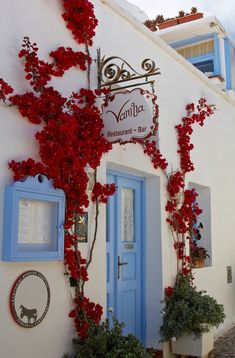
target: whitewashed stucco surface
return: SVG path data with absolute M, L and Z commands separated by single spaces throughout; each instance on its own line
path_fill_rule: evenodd
M 102 55 L 109 56 L 116 55 L 125 58 L 134 68 L 138 69 L 143 58 L 152 58 L 160 69 L 162 74 L 156 77 L 155 89 L 158 97 L 160 126 L 159 133 L 161 151 L 176 170 L 179 164 L 174 126 L 179 122 L 184 113 L 185 105 L 203 96 L 211 103 L 216 104 L 217 110 L 213 118 L 209 119 L 204 128 L 195 128 L 192 140 L 195 146 L 192 156 L 196 170 L 187 177 L 188 181 L 211 187 L 212 249 L 213 266 L 195 271 L 197 287 L 207 291 L 226 306 L 227 321 L 223 328 L 229 327 L 235 318 L 234 294 L 235 284 L 226 284 L 226 266 L 231 265 L 234 273 L 235 249 L 234 231 L 235 169 L 234 153 L 235 107 L 228 97 L 152 33 L 133 18 L 128 19 L 128 13 L 118 7 L 117 1 L 93 0 L 99 24 L 91 55 L 96 59 L 96 51 L 99 46 Z M 59 262 L 10 263 L 0 262 L 1 279 L 0 284 L 0 334 L 1 357 L 10 358 L 18 356 L 28 358 L 59 358 L 69 348 L 73 334 L 72 322 L 68 317 L 70 306 L 70 300 L 63 273 L 63 264 Z M 137 145 L 128 144 L 124 146 L 115 145 L 112 152 L 105 156 L 99 171 L 99 177 L 105 182 L 107 168 L 113 168 L 147 177 L 147 285 L 146 302 L 147 324 L 147 344 L 156 346 L 158 339 L 158 331 L 161 320 L 160 310 L 164 287 L 173 283 L 176 267 L 175 258 L 170 233 L 165 220 L 165 208 L 166 199 L 165 180 L 159 170 L 155 171 L 148 159 Z M 40 56 L 46 57 L 50 51 L 62 45 L 78 48 L 61 17 L 62 8 L 60 0 L 39 0 L 35 3 L 29 0 L 1 2 L 2 16 L 0 36 L 1 50 L 0 75 L 20 92 L 27 89 L 24 79 L 21 62 L 16 55 L 21 45 L 23 36 L 27 35 L 40 46 Z M 16 325 L 10 316 L 8 300 L 11 287 L 18 275 L 29 268 L 40 271 L 47 277 L 51 290 L 51 304 L 47 315 L 40 325 L 32 329 L 24 329 Z M 21 118 L 16 110 L 0 107 L 0 144 L 0 224 L 2 228 L 4 186 L 11 181 L 11 175 L 7 167 L 7 162 L 12 159 L 19 160 L 31 156 L 37 159 L 37 150 L 33 136 L 37 128 Z M 101 210 L 98 241 L 93 262 L 89 272 L 90 280 L 87 286 L 87 294 L 105 307 L 106 294 L 105 259 L 105 206 Z M 86 77 L 78 71 L 72 70 L 62 79 L 54 81 L 55 86 L 65 94 L 86 85 Z M 95 65 L 92 71 L 92 86 L 97 87 Z M 92 206 L 89 214 L 94 215 Z M 86 244 L 82 250 L 86 254 Z M 0 242 L 2 235 L 0 229 Z

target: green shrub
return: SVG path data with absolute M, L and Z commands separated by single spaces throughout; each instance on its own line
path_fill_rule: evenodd
M 110 327 L 108 320 L 106 320 L 98 325 L 92 324 L 89 329 L 88 333 L 88 337 L 85 339 L 73 339 L 73 353 L 64 355 L 63 358 L 132 358 L 136 357 L 141 358 L 147 358 L 152 356 L 147 353 L 145 349 L 138 339 L 134 335 L 130 334 L 126 336 L 123 336 L 123 326 L 125 325 L 119 323 L 114 317 L 112 325 Z
M 162 341 L 167 341 L 174 337 L 177 339 L 185 334 L 190 334 L 192 333 L 199 337 L 204 332 L 208 332 L 213 327 L 218 327 L 225 319 L 224 309 L 223 305 L 217 303 L 215 299 L 210 296 L 205 294 L 205 291 L 197 291 L 195 286 L 193 284 L 193 279 L 192 275 L 186 277 L 179 273 L 176 278 L 175 286 L 171 292 L 170 296 L 166 297 L 166 306 L 163 312 L 163 324 L 160 330 Z

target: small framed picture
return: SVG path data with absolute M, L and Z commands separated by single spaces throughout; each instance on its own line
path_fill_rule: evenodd
M 88 212 L 86 212 L 82 214 L 77 214 L 75 220 L 75 234 L 76 234 L 78 238 L 78 242 L 81 242 L 86 243 L 88 239 Z

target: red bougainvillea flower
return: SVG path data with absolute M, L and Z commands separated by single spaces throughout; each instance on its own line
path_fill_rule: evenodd
M 189 154 L 193 148 L 193 144 L 191 142 L 191 136 L 193 132 L 192 125 L 197 124 L 203 127 L 205 119 L 211 116 L 214 112 L 213 106 L 209 106 L 204 98 L 201 98 L 196 106 L 192 103 L 186 106 L 187 115 L 182 119 L 182 123 L 178 124 L 176 127 L 178 138 L 178 152 L 180 156 L 180 169 L 168 176 L 168 180 L 167 189 L 169 197 L 166 206 L 166 210 L 168 213 L 167 221 L 171 227 L 172 232 L 176 239 L 174 246 L 176 252 L 177 258 L 181 263 L 181 268 L 180 272 L 184 275 L 188 275 L 191 271 L 190 262 L 191 261 L 190 256 L 186 255 L 186 247 L 184 237 L 185 237 L 189 240 L 189 244 L 193 247 L 193 243 L 191 235 L 195 235 L 195 225 L 198 221 L 198 217 L 202 211 L 199 207 L 197 201 L 197 197 L 198 195 L 194 189 L 185 189 L 185 173 L 195 170 Z
M 175 290 L 171 287 L 169 286 L 165 288 L 165 295 L 169 298 L 173 295 L 174 291 Z
M 0 100 L 3 100 L 5 103 L 6 97 L 7 95 L 13 92 L 13 88 L 9 85 L 2 79 L 0 79 Z
M 143 141 L 139 140 L 137 142 L 142 144 L 142 145 L 144 149 L 144 153 L 148 155 L 150 157 L 154 167 L 156 169 L 160 168 L 161 169 L 164 171 L 167 168 L 168 164 L 166 160 L 162 155 L 159 149 L 157 148 L 156 141 L 142 140 Z
M 94 14 L 94 8 L 93 4 L 89 1 L 85 0 L 63 0 L 63 4 L 65 11 L 62 16 L 67 23 L 67 27 L 72 33 L 76 41 L 80 44 L 85 44 L 92 45 L 92 39 L 96 33 L 94 31 L 98 23 L 98 21 Z

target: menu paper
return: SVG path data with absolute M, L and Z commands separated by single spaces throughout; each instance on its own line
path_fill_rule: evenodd
M 23 199 L 19 201 L 19 215 L 18 238 L 18 242 L 22 244 L 41 244 L 45 243 L 47 244 L 51 242 L 52 217 L 54 209 L 54 203 L 47 202 L 43 201 L 36 201 Z

